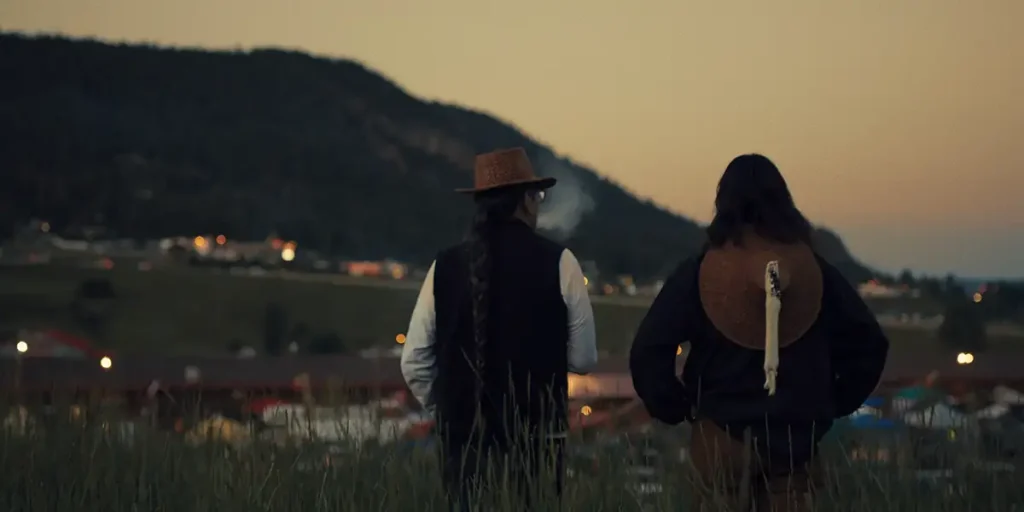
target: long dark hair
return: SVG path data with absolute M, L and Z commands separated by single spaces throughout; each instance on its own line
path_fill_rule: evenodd
M 489 293 L 492 268 L 492 235 L 496 228 L 513 217 L 522 201 L 525 191 L 517 187 L 480 193 L 475 196 L 476 208 L 468 235 L 469 263 L 474 337 L 475 341 L 475 365 L 478 378 L 477 393 L 477 404 L 482 392 L 485 367 L 485 348 L 488 342 L 487 331 L 488 314 L 490 303 Z
M 812 226 L 795 205 L 786 183 L 779 170 L 771 160 L 761 154 L 746 154 L 734 158 L 727 167 L 719 182 L 715 202 L 715 217 L 706 229 L 709 246 L 720 247 L 730 242 L 736 245 L 742 245 L 743 235 L 751 230 L 761 237 L 779 243 L 811 243 Z

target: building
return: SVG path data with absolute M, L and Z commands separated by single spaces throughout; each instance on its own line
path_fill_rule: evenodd
M 873 279 L 858 285 L 857 291 L 862 298 L 891 298 L 908 297 L 915 298 L 920 297 L 920 290 L 912 289 L 906 286 L 893 286 L 883 284 Z

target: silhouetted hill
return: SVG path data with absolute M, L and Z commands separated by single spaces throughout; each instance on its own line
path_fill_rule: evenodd
M 4 185 L 0 187 L 0 224 L 6 228 L 31 216 L 47 218 L 56 229 L 102 222 L 124 236 L 148 237 L 218 231 L 236 238 L 260 239 L 273 230 L 306 246 L 347 257 L 429 261 L 438 248 L 461 238 L 469 213 L 468 202 L 451 191 L 468 183 L 473 154 L 501 147 L 524 145 L 542 173 L 557 175 L 576 186 L 555 188 L 554 194 L 583 190 L 591 207 L 567 242 L 584 259 L 595 260 L 603 272 L 653 276 L 669 271 L 682 256 L 696 250 L 704 238 L 699 225 L 630 194 L 593 171 L 559 156 L 514 128 L 490 116 L 459 107 L 419 100 L 378 74 L 353 61 L 324 59 L 289 51 L 218 52 L 103 43 L 59 38 L 0 35 L 0 158 Z M 852 277 L 861 278 L 868 272 L 852 259 L 834 233 L 821 233 L 822 251 Z

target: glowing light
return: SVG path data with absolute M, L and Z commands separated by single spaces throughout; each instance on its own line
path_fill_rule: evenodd
M 587 397 L 598 393 L 601 389 L 600 382 L 595 376 L 583 376 L 570 373 L 568 376 L 568 393 L 570 397 Z
M 21 353 L 25 353 L 28 351 L 29 347 L 27 342 L 23 341 L 18 341 L 16 345 L 16 348 L 17 352 Z
M 43 222 L 40 227 L 41 231 L 45 233 L 49 232 L 51 228 L 49 223 L 47 222 Z
M 957 355 L 957 364 L 963 365 L 972 364 L 974 361 L 974 357 L 972 353 L 964 353 L 962 352 Z
M 216 237 L 216 243 L 219 245 L 223 245 L 225 244 L 227 240 L 225 235 L 221 234 Z
M 583 405 L 580 410 L 580 413 L 584 416 L 588 416 L 592 414 L 592 408 L 588 405 Z
M 406 341 L 406 335 L 401 333 L 397 335 L 396 335 L 395 339 L 396 343 L 400 344 L 400 345 L 405 343 Z
M 405 276 L 405 268 L 400 265 L 396 265 L 391 268 L 391 274 L 392 278 L 396 280 L 402 280 Z
M 109 357 L 105 356 L 99 360 L 100 365 L 103 369 L 108 370 L 112 367 L 112 361 Z
M 295 260 L 295 249 L 288 247 L 284 247 L 286 248 L 282 249 L 281 256 L 282 260 L 289 262 Z
M 206 239 L 204 237 L 200 236 L 196 236 L 193 241 L 195 247 L 200 248 L 206 247 L 207 243 Z
M 678 345 L 677 348 L 676 355 L 678 356 L 682 355 L 683 351 L 682 345 Z
M 983 300 L 983 296 L 981 292 L 976 292 L 973 296 L 973 300 L 975 303 L 979 303 Z
M 585 287 L 586 286 L 589 286 L 589 280 L 585 275 L 583 278 Z

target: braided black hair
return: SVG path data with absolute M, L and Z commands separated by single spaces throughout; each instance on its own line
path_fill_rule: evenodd
M 488 315 L 490 304 L 490 286 L 492 267 L 492 234 L 495 227 L 512 218 L 522 201 L 524 191 L 518 188 L 510 188 L 479 194 L 475 197 L 476 209 L 468 236 L 469 258 L 469 270 L 471 290 L 474 341 L 475 339 L 474 364 L 478 379 L 477 388 L 477 404 L 482 394 L 485 368 L 485 350 L 488 339 Z

